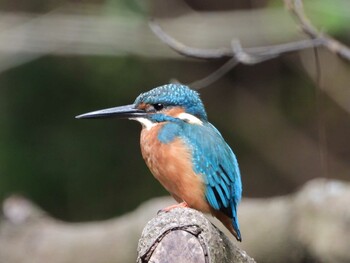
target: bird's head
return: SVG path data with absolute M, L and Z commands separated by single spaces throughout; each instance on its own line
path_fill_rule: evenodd
M 157 123 L 162 122 L 176 120 L 182 120 L 190 123 L 199 124 L 207 120 L 207 118 L 204 106 L 197 92 L 192 90 L 186 86 L 178 84 L 169 84 L 155 88 L 138 96 L 133 104 L 91 112 L 77 116 L 76 118 L 108 118 L 112 117 L 134 119 L 140 121 L 144 126 L 149 127 Z

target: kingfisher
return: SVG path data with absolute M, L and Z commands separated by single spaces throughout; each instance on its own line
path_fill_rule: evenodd
M 210 213 L 221 221 L 226 228 L 233 234 L 238 241 L 242 241 L 237 214 L 237 207 L 241 199 L 242 191 L 242 186 L 239 166 L 235 155 L 220 133 L 208 120 L 204 106 L 197 92 L 184 85 L 178 84 L 167 84 L 153 89 L 138 96 L 133 104 L 94 111 L 77 116 L 78 119 L 115 118 L 123 118 L 139 121 L 142 125 L 140 141 L 142 155 L 148 167 L 154 176 L 176 200 L 179 204 L 165 208 L 165 212 L 177 207 L 189 207 L 206 213 Z

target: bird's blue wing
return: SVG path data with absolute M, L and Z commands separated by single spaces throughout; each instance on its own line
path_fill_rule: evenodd
M 237 160 L 233 152 L 216 128 L 211 124 L 206 122 L 201 125 L 184 124 L 182 131 L 182 137 L 190 147 L 192 152 L 194 167 L 195 172 L 203 176 L 203 179 L 206 185 L 206 197 L 209 203 L 214 209 L 219 210 L 234 219 L 232 223 L 237 224 L 234 229 L 238 229 L 238 225 L 236 211 L 237 205 L 241 199 L 242 187 L 240 173 Z

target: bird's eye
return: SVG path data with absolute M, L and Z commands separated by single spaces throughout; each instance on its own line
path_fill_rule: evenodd
M 158 104 L 154 104 L 152 105 L 156 111 L 159 111 L 163 109 L 164 107 L 164 105 L 159 103 Z

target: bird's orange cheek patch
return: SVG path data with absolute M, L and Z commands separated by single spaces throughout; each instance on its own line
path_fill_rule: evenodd
M 151 106 L 148 104 L 144 103 L 140 103 L 137 107 L 138 109 L 142 110 L 146 110 Z

